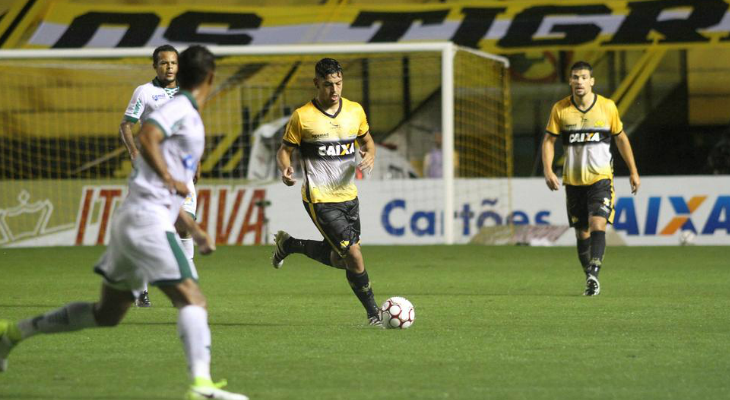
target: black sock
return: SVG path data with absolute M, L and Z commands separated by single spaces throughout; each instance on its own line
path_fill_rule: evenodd
M 601 267 L 604 256 L 606 245 L 605 231 L 592 231 L 591 234 L 591 253 L 591 267 L 592 271 L 590 271 L 593 275 L 597 276 L 599 271 Z
M 357 274 L 347 269 L 346 276 L 354 293 L 360 301 L 366 310 L 369 317 L 378 314 L 379 307 L 375 301 L 374 295 L 370 283 L 367 271 L 365 271 L 361 274 Z
M 330 258 L 331 248 L 326 241 L 318 241 L 299 239 L 291 237 L 284 245 L 285 250 L 290 253 L 298 253 L 303 254 L 312 259 L 328 266 L 334 267 Z
M 577 239 L 577 247 L 578 257 L 582 267 L 584 271 L 586 270 L 590 261 L 590 256 L 591 242 L 590 238 L 586 239 Z

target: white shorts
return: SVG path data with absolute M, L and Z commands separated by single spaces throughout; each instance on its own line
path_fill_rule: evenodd
M 114 289 L 131 292 L 137 297 L 146 284 L 157 285 L 174 285 L 191 278 L 197 281 L 198 277 L 195 265 L 185 257 L 179 237 L 169 221 L 168 211 L 164 208 L 158 210 L 139 207 L 122 207 L 116 211 L 112 222 L 109 246 L 93 270 L 103 276 L 106 284 Z
M 197 209 L 197 196 L 196 189 L 192 180 L 187 183 L 187 187 L 190 193 L 184 200 L 182 205 L 182 209 L 192 215 L 194 220 L 196 215 Z

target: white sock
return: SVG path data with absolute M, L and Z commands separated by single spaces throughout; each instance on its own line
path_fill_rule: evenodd
M 142 291 L 144 292 L 148 292 L 148 285 L 145 281 Z
M 210 359 L 211 335 L 207 319 L 207 311 L 202 307 L 194 305 L 189 305 L 179 309 L 178 326 L 178 332 L 181 338 L 187 359 L 190 373 L 193 380 L 199 378 L 210 379 Z
M 194 242 L 192 238 L 184 238 L 186 239 L 181 238 L 181 240 L 183 251 L 186 257 L 189 261 L 192 261 L 194 257 Z
M 38 333 L 50 333 L 69 332 L 97 326 L 93 311 L 94 303 L 80 302 L 69 303 L 65 306 L 36 317 L 23 320 L 18 323 L 18 327 L 21 332 L 22 338 L 25 339 Z

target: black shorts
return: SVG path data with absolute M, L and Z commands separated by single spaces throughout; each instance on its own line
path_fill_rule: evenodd
M 614 193 L 612 180 L 605 179 L 588 186 L 580 186 L 566 185 L 566 203 L 569 222 L 571 227 L 584 229 L 589 227 L 589 217 L 596 216 L 606 218 L 607 222 L 612 224 L 614 216 Z
M 361 228 L 359 216 L 359 202 L 357 198 L 349 201 L 335 203 L 311 203 L 303 202 L 304 206 L 315 225 L 335 252 L 344 258 L 349 248 L 354 244 L 359 243 L 360 239 Z

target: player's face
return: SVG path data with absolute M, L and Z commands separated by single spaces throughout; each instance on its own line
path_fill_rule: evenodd
M 339 103 L 343 84 L 343 80 L 341 72 L 336 74 L 331 74 L 324 78 L 316 77 L 314 81 L 318 91 L 317 96 L 318 101 L 324 105 L 330 106 Z
M 577 97 L 582 97 L 591 93 L 592 93 L 592 88 L 595 82 L 594 78 L 591 76 L 591 72 L 582 68 L 581 70 L 575 70 L 571 71 L 570 84 L 572 91 L 573 95 Z
M 175 82 L 178 69 L 178 60 L 176 52 L 160 52 L 158 55 L 158 62 L 155 67 L 158 79 L 165 84 L 169 84 Z

